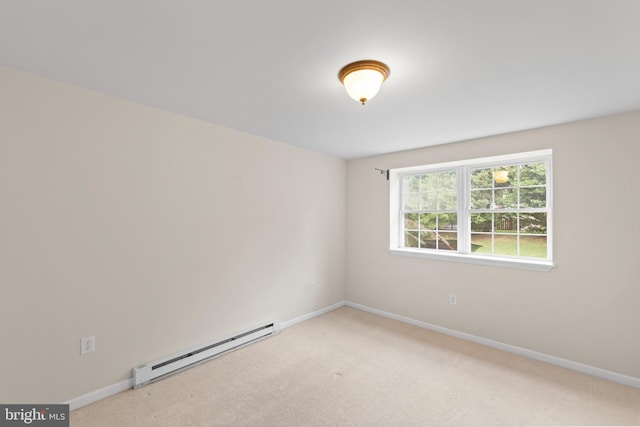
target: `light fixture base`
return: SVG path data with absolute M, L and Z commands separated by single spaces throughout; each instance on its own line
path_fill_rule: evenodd
M 377 71 L 381 73 L 383 77 L 383 82 L 387 79 L 390 73 L 390 68 L 385 64 L 379 61 L 373 60 L 361 60 L 346 65 L 339 71 L 338 76 L 340 82 L 344 84 L 344 78 L 349 74 L 356 71 L 363 70 L 372 70 Z

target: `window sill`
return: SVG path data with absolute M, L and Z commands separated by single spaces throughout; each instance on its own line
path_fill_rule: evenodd
M 393 248 L 388 251 L 394 255 L 406 256 L 431 259 L 445 261 L 456 262 L 479 265 L 540 271 L 549 271 L 555 267 L 552 261 L 543 260 L 521 259 L 517 259 L 501 257 L 494 257 L 445 252 L 434 252 L 417 249 L 403 248 L 404 249 Z

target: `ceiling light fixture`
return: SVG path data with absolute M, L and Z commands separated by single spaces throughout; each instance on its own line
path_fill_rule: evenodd
M 363 105 L 377 94 L 382 84 L 390 74 L 390 70 L 388 66 L 381 62 L 373 60 L 363 60 L 348 64 L 341 69 L 338 74 L 338 78 L 344 85 L 350 97 L 359 102 Z

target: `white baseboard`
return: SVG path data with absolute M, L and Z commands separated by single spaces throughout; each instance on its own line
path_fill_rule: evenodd
M 280 325 L 281 329 L 285 329 L 294 325 L 337 309 L 346 305 L 346 301 L 343 300 L 337 303 L 307 314 L 281 323 Z
M 133 378 L 131 378 L 120 382 L 100 389 L 62 403 L 64 404 L 68 404 L 71 411 L 98 401 L 121 392 L 133 388 Z M 294 325 L 334 310 L 345 305 L 345 301 L 341 301 L 332 305 L 296 318 L 283 322 L 278 325 L 278 329 L 281 330 Z
M 90 404 L 116 394 L 131 388 L 133 387 L 133 378 L 131 378 L 120 382 L 100 389 L 62 403 L 64 404 L 68 404 L 71 411 Z
M 633 377 L 609 371 L 561 358 L 480 337 L 435 325 L 413 319 L 348 301 L 341 301 L 334 304 L 307 314 L 281 323 L 279 328 L 282 330 L 339 308 L 346 306 L 396 320 L 430 330 L 465 340 L 544 362 L 636 388 L 640 388 L 640 378 Z M 133 378 L 131 378 L 72 399 L 62 403 L 70 405 L 70 410 L 77 409 L 129 389 L 133 388 Z
M 461 339 L 522 356 L 565 368 L 636 388 L 640 388 L 640 378 L 633 377 L 576 362 L 558 357 L 511 345 L 446 328 L 413 319 L 348 301 L 345 301 L 346 306 L 389 318 Z

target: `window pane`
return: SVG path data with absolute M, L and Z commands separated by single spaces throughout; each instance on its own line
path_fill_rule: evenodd
M 537 234 L 547 234 L 547 213 L 520 213 L 520 233 Z
M 442 214 L 438 215 L 438 230 L 457 230 L 457 214 L 452 213 L 448 214 Z
M 428 214 L 420 214 L 420 222 L 421 230 L 435 230 L 436 228 L 436 221 L 437 215 L 434 213 L 430 213 Z
M 457 177 L 457 171 L 426 173 L 419 175 L 403 177 L 403 210 L 408 211 L 419 211 L 410 213 L 404 212 L 403 234 L 405 241 L 405 247 L 411 247 L 437 249 L 441 246 L 446 250 L 450 250 L 455 246 L 457 237 Z M 439 245 L 438 241 L 442 240 L 438 231 L 441 228 L 449 232 L 454 243 Z M 438 213 L 444 210 L 453 212 L 448 213 Z
M 418 193 L 404 193 L 404 198 L 403 202 L 404 204 L 403 208 L 406 210 L 415 210 L 419 209 L 419 203 L 420 199 L 419 198 L 420 194 Z
M 439 232 L 437 246 L 438 244 L 438 249 L 445 250 L 457 250 L 457 234 L 450 232 Z
M 457 187 L 457 180 L 455 172 L 444 172 L 439 174 L 440 176 L 440 190 L 451 190 L 455 191 Z
M 418 220 L 419 214 L 413 213 L 407 213 L 409 214 L 405 214 L 405 224 L 404 226 L 405 230 L 418 230 L 419 226 Z
M 494 228 L 495 232 L 506 233 L 517 233 L 517 214 L 513 213 L 509 213 L 507 214 L 496 214 L 494 221 Z
M 494 255 L 500 255 L 517 256 L 518 254 L 517 241 L 518 243 L 518 235 L 505 235 L 495 234 L 494 237 Z
M 412 247 L 416 248 L 419 247 L 418 244 L 418 231 L 406 231 L 404 235 L 404 240 L 405 242 L 404 247 Z
M 493 168 L 485 168 L 483 169 L 478 169 L 472 170 L 471 175 L 471 189 L 488 188 L 493 188 Z
M 492 232 L 492 213 L 480 213 L 478 214 L 471 214 L 471 232 Z
M 421 202 L 420 209 L 425 210 L 436 210 L 437 206 L 437 193 L 433 192 L 429 192 L 427 193 L 422 193 L 420 199 L 421 197 Z
M 438 195 L 438 209 L 443 210 L 455 210 L 457 207 L 457 193 L 452 191 L 446 192 L 440 192 Z
M 429 174 L 421 176 L 422 182 L 422 190 L 420 190 L 424 192 L 429 191 L 436 191 L 438 187 L 438 174 L 434 173 Z
M 495 188 L 506 187 L 516 187 L 518 184 L 518 165 L 509 165 L 511 166 L 496 167 L 493 171 L 493 178 Z
M 525 257 L 546 258 L 547 256 L 547 238 L 544 236 L 520 236 L 520 255 Z
M 403 193 L 412 193 L 410 192 L 416 193 L 420 191 L 420 177 L 418 176 L 409 176 L 403 178 Z
M 520 186 L 539 185 L 546 185 L 546 165 L 543 163 L 533 163 L 531 164 L 527 164 L 521 165 L 520 172 Z
M 491 208 L 492 202 L 492 190 L 471 190 L 471 209 L 487 209 Z
M 533 188 L 522 188 L 521 191 L 520 200 L 522 208 L 542 208 L 546 207 L 546 187 L 535 187 Z
M 494 207 L 497 209 L 513 208 L 517 208 L 517 201 L 518 203 L 517 194 L 517 188 L 505 188 L 503 189 L 495 189 L 495 203 Z
M 492 236 L 489 234 L 471 234 L 471 249 L 472 253 L 489 255 L 492 254 Z
M 436 237 L 435 233 L 431 231 L 426 231 L 428 232 L 421 232 L 420 235 L 420 248 L 436 249 Z

